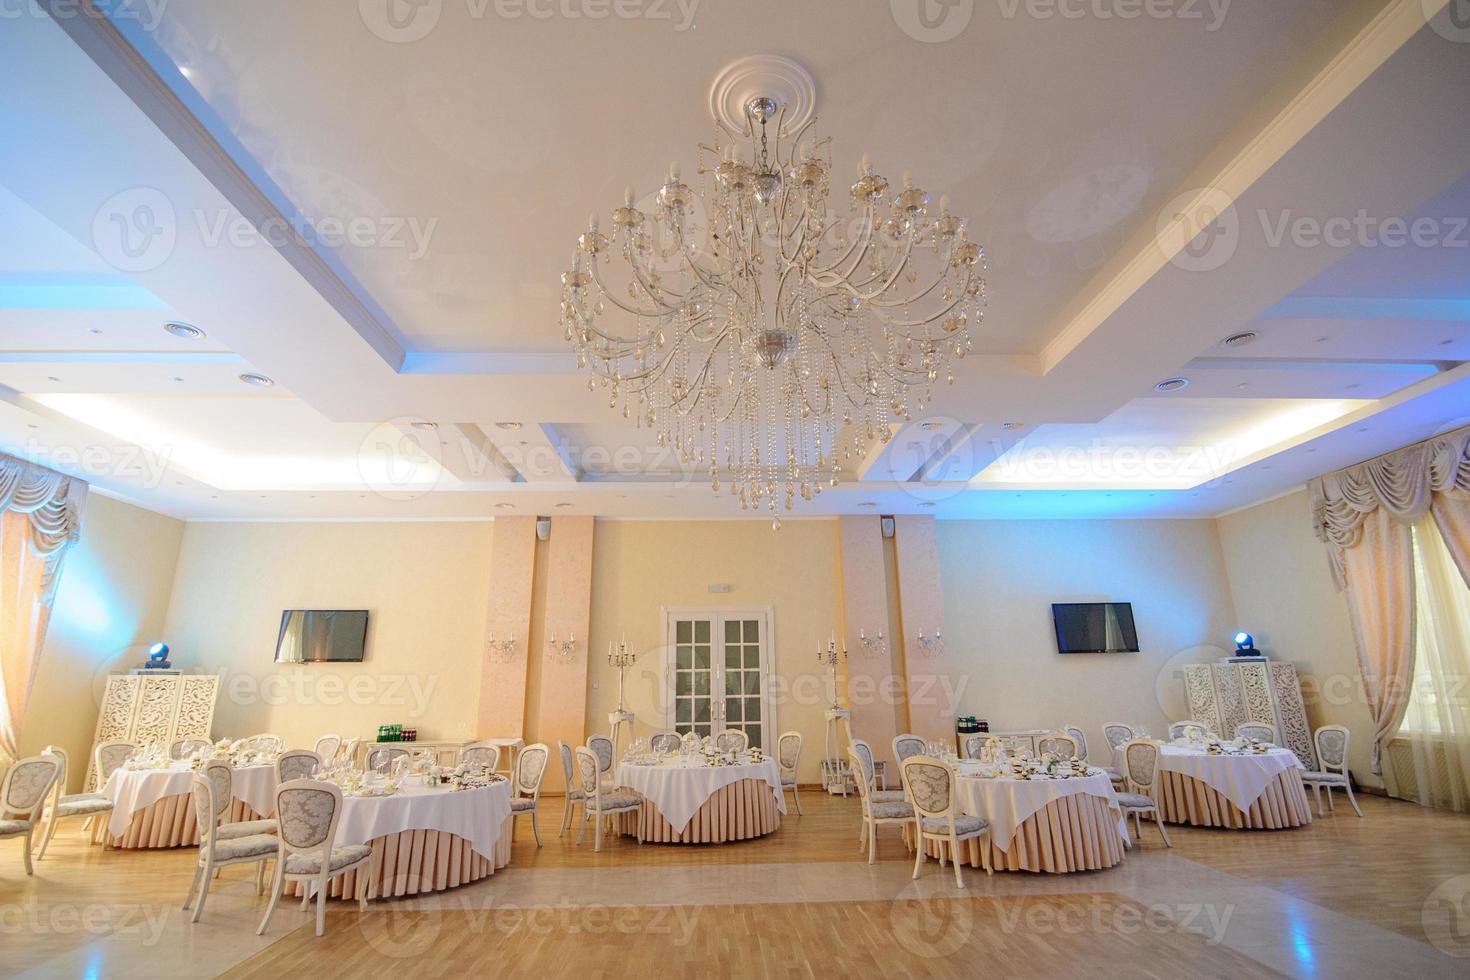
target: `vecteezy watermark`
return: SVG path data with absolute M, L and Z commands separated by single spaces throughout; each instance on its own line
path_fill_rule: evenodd
M 155 489 L 161 485 L 167 473 L 172 450 L 168 446 L 160 451 L 132 444 L 90 445 L 56 444 L 32 437 L 17 447 L 7 447 L 7 451 L 57 471 L 86 477 L 92 480 L 109 477 L 126 477 L 146 489 Z
M 16 901 L 0 904 L 0 937 L 41 937 L 83 934 L 100 938 L 106 936 L 136 938 L 145 949 L 156 946 L 160 940 L 169 914 L 178 910 L 168 905 L 44 902 L 33 896 Z
M 1141 19 L 1160 20 L 1199 21 L 1206 32 L 1213 33 L 1223 25 L 1233 0 L 995 0 L 1002 16 L 1008 20 L 1021 16 L 1039 20 L 1120 20 L 1129 21 Z
M 1044 936 L 1048 935 L 1133 936 L 1148 933 L 1175 933 L 1182 930 L 1202 935 L 1208 947 L 1223 943 L 1236 905 L 1228 903 L 1140 903 L 1093 894 L 1089 896 L 1059 897 L 1049 902 L 1039 902 L 1030 898 L 998 898 L 996 911 L 1000 930 L 1009 935 Z
M 1429 893 L 1421 907 L 1421 924 L 1430 943 L 1442 952 L 1455 957 L 1470 957 L 1470 875 L 1459 875 L 1445 880 Z
M 1089 481 L 1103 483 L 1122 482 L 1198 486 L 1228 471 L 1239 453 L 1230 445 L 1200 446 L 1144 446 L 1114 445 L 1093 440 L 1084 445 L 1052 447 L 1044 445 L 1030 446 L 1023 443 L 1004 453 L 986 472 L 1001 484 L 1065 484 Z
M 1159 213 L 1156 225 L 1158 245 L 1170 262 L 1186 271 L 1205 272 L 1218 269 L 1231 259 L 1239 245 L 1240 223 L 1232 198 L 1216 188 L 1201 188 L 1182 193 L 1171 200 Z
M 1433 30 L 1442 37 L 1455 43 L 1470 43 L 1470 0 L 1451 0 L 1440 10 L 1440 0 L 1421 0 L 1422 9 L 1427 20 Z
M 677 33 L 693 28 L 700 0 L 459 0 L 469 20 L 480 21 L 489 17 L 509 21 L 583 20 L 600 21 L 608 19 L 637 20 L 669 25 Z M 359 16 L 372 35 L 390 43 L 412 43 L 427 37 L 440 23 L 447 0 L 358 0 Z
M 909 884 L 889 905 L 889 926 L 898 945 L 911 955 L 926 959 L 949 957 L 957 953 L 970 942 L 976 931 L 975 903 L 971 899 L 935 894 L 932 885 L 925 885 L 922 881 Z
M 274 216 L 255 223 L 231 209 L 193 209 L 180 215 L 170 197 L 153 187 L 131 187 L 112 195 L 95 211 L 91 229 L 93 245 L 99 256 L 120 271 L 135 273 L 151 271 L 163 265 L 178 247 L 181 235 L 207 249 L 226 247 L 241 249 L 263 246 L 279 250 L 291 246 L 332 249 L 379 249 L 403 253 L 412 262 L 426 256 L 440 219 L 405 215 L 318 215 Z
M 578 902 L 575 896 L 563 895 L 553 902 L 530 905 L 478 905 L 459 895 L 436 903 L 430 915 L 392 902 L 382 915 L 355 917 L 364 942 L 377 954 L 396 959 L 415 958 L 428 954 L 444 927 L 452 929 L 456 937 L 597 937 L 601 936 L 658 937 L 661 945 L 683 948 L 693 941 L 702 911 L 698 906 L 670 906 L 648 907 Z
M 221 697 L 235 706 L 298 706 L 328 708 L 343 706 L 397 708 L 407 720 L 426 716 L 438 682 L 437 674 L 361 673 L 345 677 L 339 674 L 297 670 L 279 670 L 257 675 L 223 669 L 219 670 Z
M 436 425 L 422 418 L 405 416 L 380 422 L 370 430 L 359 446 L 357 461 L 358 472 L 364 483 L 373 493 L 390 500 L 403 501 L 416 499 L 433 491 L 442 480 L 441 445 Z
M 890 10 L 895 23 L 907 35 L 915 40 L 926 43 L 940 43 L 954 39 L 967 28 L 974 14 L 975 0 L 890 0 Z
M 117 21 L 135 21 L 144 31 L 153 31 L 159 26 L 170 0 L 99 0 L 94 4 L 78 0 L 53 0 L 43 5 L 41 0 L 0 0 L 0 21 L 31 17 L 62 21 L 85 17 Z

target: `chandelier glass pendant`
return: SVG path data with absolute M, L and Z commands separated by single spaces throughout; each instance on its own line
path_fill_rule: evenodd
M 714 491 L 725 481 L 744 509 L 767 508 L 779 528 L 780 513 L 838 483 L 842 464 L 924 408 L 939 377 L 953 384 L 953 363 L 970 349 L 970 328 L 981 320 L 986 300 L 984 252 L 943 200 L 932 210 L 929 195 L 906 175 L 895 191 L 864 156 L 855 182 L 832 196 L 829 141 L 807 138 L 812 119 L 788 133 L 781 126 L 787 111 L 775 98 L 755 97 L 745 104 L 744 134 L 698 147 L 702 191 L 682 182 L 678 165 L 670 165 L 664 183 L 638 207 L 631 189 L 611 217 L 611 234 L 604 234 L 595 213 L 578 241 L 572 268 L 563 274 L 562 322 L 580 368 L 590 369 L 589 389 L 604 388 L 611 407 L 656 433 L 657 443 L 675 450 L 682 465 L 706 468 Z

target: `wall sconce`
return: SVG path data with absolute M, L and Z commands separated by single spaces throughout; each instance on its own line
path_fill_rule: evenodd
M 921 630 L 917 635 L 918 644 L 924 656 L 929 657 L 936 657 L 942 654 L 944 648 L 942 634 L 937 628 L 932 636 L 928 636 Z
M 497 641 L 493 632 L 490 632 L 487 642 L 487 651 L 495 662 L 502 663 L 508 663 L 513 659 L 516 649 L 516 643 L 513 631 L 509 636 Z
M 875 637 L 868 637 L 864 630 L 860 628 L 858 638 L 869 657 L 879 657 L 887 655 L 887 643 L 882 630 L 878 630 Z
M 547 645 L 553 657 L 562 663 L 571 663 L 575 661 L 577 644 L 574 633 L 569 633 L 564 640 L 558 641 L 554 632 L 547 637 Z

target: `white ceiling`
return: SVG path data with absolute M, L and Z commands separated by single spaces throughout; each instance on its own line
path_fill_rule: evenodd
M 198 3 L 120 7 L 117 20 L 17 18 L 0 39 L 0 123 L 25 136 L 0 151 L 0 445 L 165 513 L 192 518 L 463 518 L 563 511 L 626 517 L 732 517 L 742 512 L 587 391 L 559 335 L 557 278 L 589 210 L 607 211 L 628 184 L 647 191 L 672 158 L 694 170 L 696 143 L 711 139 L 707 84 L 732 59 L 774 49 L 805 64 L 817 81 L 819 122 L 842 169 L 867 151 L 890 177 L 905 169 L 965 215 L 991 255 L 991 309 L 956 385 L 938 392 L 929 418 L 848 465 L 845 482 L 798 513 L 933 512 L 942 517 L 1211 516 L 1278 494 L 1319 473 L 1435 432 L 1470 414 L 1470 290 L 1462 216 L 1470 214 L 1470 140 L 1459 95 L 1470 86 L 1470 50 L 1421 20 L 1436 4 L 1308 0 L 1189 6 L 1204 18 L 1027 17 L 1028 6 L 976 5 L 962 31 L 939 44 L 914 39 L 885 4 L 710 0 L 627 7 L 675 19 L 497 16 L 497 5 L 427 2 L 396 36 L 373 4 Z M 1236 225 L 1221 251 L 1170 261 L 1157 236 L 1186 190 L 1225 187 Z M 335 244 L 326 224 L 355 219 L 380 237 L 369 245 Z M 1386 217 L 1434 231 L 1416 245 L 1377 233 Z M 1362 214 L 1373 231 L 1313 238 L 1313 227 Z M 323 229 L 292 241 L 268 240 L 272 216 Z M 161 329 L 168 319 L 199 325 L 206 339 L 183 341 Z M 1188 388 L 1159 395 L 1154 382 L 1186 376 Z M 250 371 L 276 380 L 268 390 L 242 384 Z M 1222 338 L 1248 329 L 1256 341 L 1226 348 Z

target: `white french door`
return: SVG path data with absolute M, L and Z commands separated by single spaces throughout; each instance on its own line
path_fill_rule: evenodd
M 766 680 L 769 675 L 773 625 L 771 608 L 752 609 L 665 609 L 665 674 L 670 708 L 669 727 L 680 733 L 692 732 L 702 737 L 729 728 L 745 731 L 751 745 L 770 750 L 775 723 Z

